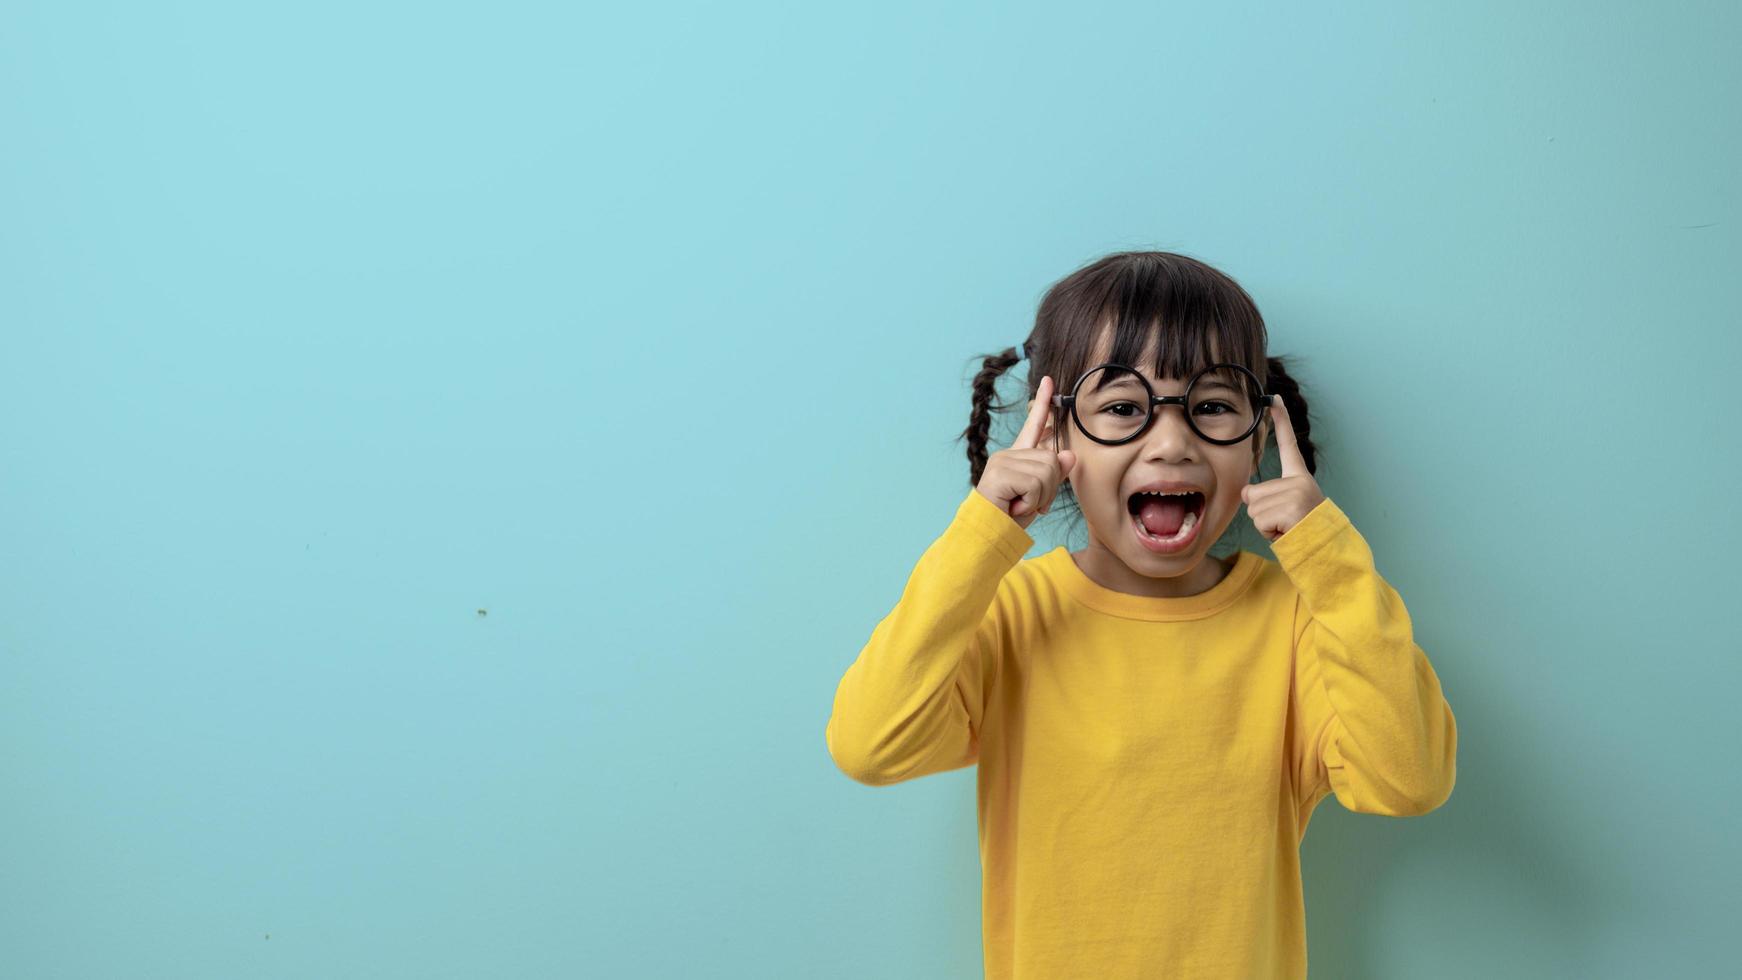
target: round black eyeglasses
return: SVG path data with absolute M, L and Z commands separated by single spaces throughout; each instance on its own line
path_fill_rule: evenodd
M 1214 363 L 1195 374 L 1182 396 L 1157 396 L 1147 378 L 1130 366 L 1109 362 L 1090 369 L 1079 378 L 1070 395 L 1053 395 L 1053 405 L 1069 410 L 1077 429 L 1091 440 L 1104 445 L 1122 445 L 1140 437 L 1151 427 L 1160 407 L 1171 404 L 1180 405 L 1192 430 L 1201 438 L 1215 445 L 1232 445 L 1249 437 L 1258 427 L 1271 400 L 1252 371 L 1238 364 Z

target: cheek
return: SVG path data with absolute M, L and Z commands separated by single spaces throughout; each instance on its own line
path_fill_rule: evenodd
M 1110 500 L 1117 497 L 1123 475 L 1123 468 L 1118 464 L 1077 449 L 1077 460 L 1070 475 L 1071 483 L 1079 497 Z
M 1239 509 L 1243 504 L 1241 495 L 1253 472 L 1249 458 L 1243 458 L 1217 469 L 1218 488 L 1216 498 L 1210 502 L 1209 508 L 1220 514 L 1231 514 Z

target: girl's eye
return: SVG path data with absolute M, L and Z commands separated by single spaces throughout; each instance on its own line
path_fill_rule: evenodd
M 1121 418 L 1129 418 L 1134 416 L 1129 414 L 1113 411 L 1122 407 L 1129 408 L 1134 411 L 1138 408 L 1134 402 L 1117 402 L 1109 405 L 1102 409 L 1103 413 L 1109 413 Z
M 1208 413 L 1202 413 L 1214 415 L 1226 414 L 1228 411 L 1232 411 L 1232 407 L 1224 402 L 1205 402 L 1198 405 L 1200 410 L 1208 408 L 1217 407 L 1221 408 L 1223 411 Z

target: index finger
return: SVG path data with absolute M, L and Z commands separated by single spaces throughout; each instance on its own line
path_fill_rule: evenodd
M 1012 445 L 1012 449 L 1028 449 L 1036 447 L 1050 409 L 1052 400 L 1052 380 L 1050 376 L 1043 376 L 1032 405 L 1030 413 Z
M 1281 476 L 1285 477 L 1308 474 L 1308 469 L 1299 448 L 1287 407 L 1280 395 L 1271 395 L 1275 415 L 1274 426 L 1278 454 L 1281 462 Z

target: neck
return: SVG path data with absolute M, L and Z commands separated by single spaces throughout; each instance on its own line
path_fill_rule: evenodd
M 1205 555 L 1188 567 L 1184 564 L 1191 556 L 1159 556 L 1152 561 L 1153 572 L 1136 570 L 1091 535 L 1089 547 L 1069 555 L 1085 575 L 1097 584 L 1117 592 L 1150 597 L 1169 598 L 1196 595 L 1207 591 L 1219 583 L 1231 572 L 1235 557 L 1215 558 Z

